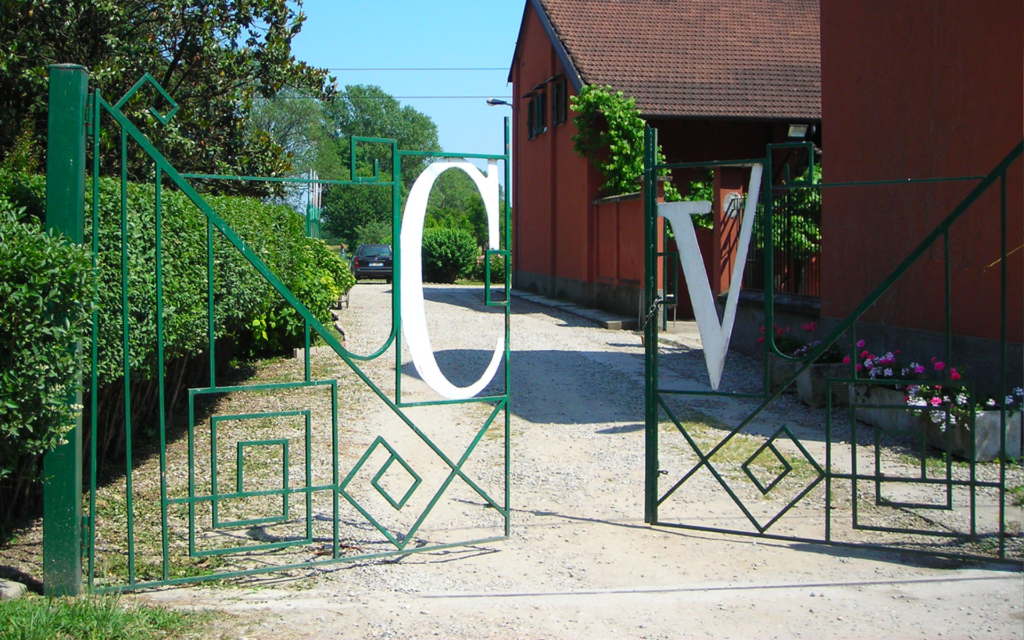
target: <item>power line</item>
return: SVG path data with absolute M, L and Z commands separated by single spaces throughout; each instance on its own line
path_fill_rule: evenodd
M 436 72 L 451 72 L 474 71 L 508 71 L 508 67 L 455 67 L 419 68 L 381 68 L 327 68 L 328 71 L 413 71 Z
M 483 99 L 498 98 L 500 99 L 511 100 L 512 96 L 497 96 L 491 95 L 469 96 L 422 95 L 418 96 L 362 96 L 358 99 L 379 99 L 383 100 L 390 99 L 472 99 Z M 269 100 L 294 99 L 308 99 L 308 96 L 295 96 L 289 95 L 281 96 L 279 95 Z

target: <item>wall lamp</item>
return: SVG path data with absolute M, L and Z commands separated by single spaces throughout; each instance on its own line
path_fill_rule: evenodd
M 505 100 L 496 98 L 490 98 L 486 100 L 487 106 L 507 106 L 512 107 L 513 105 L 509 102 Z
M 811 125 L 803 124 L 790 124 L 788 130 L 788 138 L 802 139 L 805 138 Z

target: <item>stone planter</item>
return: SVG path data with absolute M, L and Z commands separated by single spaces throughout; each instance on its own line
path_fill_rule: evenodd
M 914 415 L 909 408 L 901 410 L 896 409 L 866 408 L 856 410 L 856 417 L 858 421 L 880 428 L 885 431 L 911 434 L 919 433 L 921 427 L 920 418 Z M 893 405 L 906 407 L 905 392 L 892 387 L 872 385 L 857 385 L 852 400 L 855 404 Z
M 792 377 L 796 372 L 799 365 L 798 362 L 786 360 L 778 356 L 773 353 L 769 353 L 769 391 L 773 393 L 784 386 Z M 796 384 L 793 384 L 785 389 L 785 393 L 796 393 Z
M 985 411 L 976 413 L 975 420 L 975 461 L 983 462 L 997 459 L 1000 454 L 1000 411 Z M 1022 412 L 1017 412 L 1007 416 L 1005 443 L 1008 459 L 1021 459 Z M 962 458 L 970 459 L 972 432 L 966 426 L 951 425 L 948 451 Z M 947 451 L 947 435 L 942 429 L 944 425 L 933 423 L 927 411 L 918 419 L 923 423 L 927 439 L 929 445 L 943 451 Z
M 849 404 L 849 390 L 847 384 L 828 384 L 828 378 L 836 378 L 849 377 L 851 365 L 839 363 L 834 364 L 813 364 L 798 375 L 797 382 L 797 393 L 801 402 L 812 407 L 823 407 L 826 403 L 827 393 L 830 386 L 832 394 L 832 406 L 843 406 Z

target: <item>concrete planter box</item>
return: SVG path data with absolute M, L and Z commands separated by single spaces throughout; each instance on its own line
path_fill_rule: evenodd
M 815 364 L 802 371 L 797 379 L 797 394 L 801 402 L 812 407 L 822 407 L 826 405 L 827 392 L 831 386 L 832 398 L 832 406 L 846 406 L 849 402 L 849 389 L 847 384 L 836 383 L 830 386 L 827 379 L 849 377 L 850 365 L 841 363 L 834 364 Z
M 914 415 L 909 408 L 902 410 L 895 409 L 867 408 L 856 410 L 856 417 L 858 421 L 880 428 L 885 431 L 912 434 L 920 432 L 921 426 L 920 418 Z M 857 385 L 851 400 L 856 404 L 893 405 L 906 406 L 905 392 L 892 387 L 869 385 Z
M 1000 412 L 995 411 L 976 412 L 975 421 L 975 461 L 983 462 L 997 459 L 1000 454 Z M 1022 412 L 1017 412 L 1007 416 L 1005 444 L 1008 459 L 1021 459 Z M 962 458 L 970 459 L 972 432 L 965 426 L 951 425 L 948 451 Z M 924 413 L 919 419 L 923 423 L 927 439 L 929 445 L 943 451 L 947 451 L 947 441 L 946 434 L 942 429 L 943 425 L 933 423 L 928 413 Z
M 773 353 L 769 353 L 769 378 L 770 392 L 774 392 L 783 387 L 792 377 L 797 371 L 799 364 L 798 362 L 786 360 L 778 356 Z M 785 391 L 785 393 L 796 393 L 796 384 L 791 384 Z

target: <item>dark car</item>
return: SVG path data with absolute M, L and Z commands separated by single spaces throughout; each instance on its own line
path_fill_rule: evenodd
M 392 250 L 389 244 L 365 244 L 358 247 L 353 257 L 352 268 L 357 281 L 363 279 L 383 279 L 390 284 L 392 280 Z

